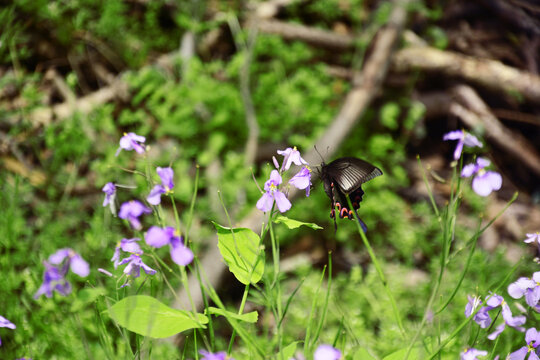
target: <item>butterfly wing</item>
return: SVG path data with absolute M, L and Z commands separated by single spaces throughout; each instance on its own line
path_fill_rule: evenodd
M 382 171 L 373 165 L 363 160 L 352 157 L 343 157 L 336 160 L 327 165 L 323 164 L 322 168 L 321 177 L 324 183 L 326 193 L 331 200 L 332 205 L 331 216 L 334 220 L 335 229 L 337 229 L 336 219 L 338 215 L 341 219 L 345 217 L 352 219 L 354 210 L 365 233 L 368 229 L 356 212 L 363 197 L 364 192 L 361 187 L 362 184 L 378 176 L 382 175 Z M 348 209 L 346 194 L 348 194 L 353 205 L 353 210 Z
M 378 168 L 364 160 L 352 157 L 343 157 L 336 160 L 325 166 L 324 170 L 335 185 L 337 185 L 344 194 L 349 194 L 358 188 L 364 183 L 378 176 L 382 175 L 382 171 Z

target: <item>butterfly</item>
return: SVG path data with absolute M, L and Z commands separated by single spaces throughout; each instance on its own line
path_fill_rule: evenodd
M 320 176 L 321 180 L 324 184 L 324 189 L 331 202 L 331 210 L 330 217 L 334 219 L 334 226 L 337 231 L 336 210 L 339 217 L 352 219 L 355 213 L 364 232 L 367 232 L 367 227 L 363 221 L 358 217 L 357 210 L 359 209 L 364 193 L 361 187 L 362 184 L 374 178 L 383 174 L 381 170 L 368 162 L 358 158 L 352 157 L 343 157 L 335 160 L 328 164 L 322 163 L 320 170 Z M 348 194 L 352 202 L 353 210 L 349 209 L 346 194 Z

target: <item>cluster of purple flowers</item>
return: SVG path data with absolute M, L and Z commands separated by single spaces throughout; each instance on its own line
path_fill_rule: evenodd
M 524 325 L 527 319 L 524 315 L 513 316 L 509 306 L 503 298 L 503 297 L 496 294 L 491 294 L 485 298 L 485 306 L 480 307 L 483 301 L 477 297 L 468 296 L 468 302 L 465 308 L 465 316 L 468 317 L 474 313 L 473 320 L 482 328 L 488 328 L 493 323 L 489 312 L 494 309 L 500 307 L 503 321 L 492 333 L 487 336 L 489 340 L 495 340 L 505 329 L 507 325 L 521 332 L 525 332 L 525 337 L 526 345 L 508 355 L 507 359 L 514 360 L 523 360 L 529 353 L 529 359 L 535 359 L 540 360 L 538 354 L 540 351 L 540 333 L 534 328 L 525 329 Z M 517 280 L 509 285 L 507 291 L 510 296 L 515 299 L 520 299 L 524 297 L 527 305 L 536 312 L 540 314 L 540 271 L 533 273 L 531 277 L 521 277 Z M 461 360 L 474 360 L 479 356 L 487 355 L 486 351 L 471 348 L 465 350 L 461 355 Z M 540 232 L 528 233 L 524 243 L 536 243 L 540 244 Z M 520 304 L 516 304 L 523 312 L 527 312 Z
M 475 164 L 469 164 L 464 166 L 461 173 L 461 177 L 470 177 L 474 175 L 474 178 L 472 182 L 472 188 L 479 196 L 488 196 L 492 191 L 496 191 L 500 189 L 502 185 L 502 178 L 499 173 L 492 171 L 485 170 L 486 167 L 490 165 L 490 160 L 480 157 L 478 157 Z M 458 140 L 454 154 L 454 160 L 458 160 L 461 156 L 464 146 L 473 147 L 483 147 L 482 143 L 473 135 L 462 130 L 452 131 L 444 135 L 443 140 Z
M 301 190 L 306 190 L 306 196 L 309 196 L 311 184 L 311 170 L 306 162 L 301 156 L 296 147 L 292 148 L 289 147 L 285 150 L 278 150 L 277 154 L 284 156 L 283 161 L 280 168 L 277 158 L 273 157 L 273 162 L 276 169 L 272 170 L 269 180 L 264 184 L 264 193 L 258 201 L 256 207 L 263 212 L 267 212 L 271 210 L 275 202 L 278 209 L 281 213 L 288 211 L 292 205 L 283 189 L 281 185 L 283 181 L 282 175 L 285 171 L 289 170 L 292 164 L 302 167 L 300 171 L 289 180 L 288 184 L 292 185 Z
M 193 252 L 184 244 L 183 237 L 172 227 L 160 228 L 152 225 L 145 234 L 145 241 L 150 247 L 159 248 L 168 244 L 171 248 L 171 259 L 180 266 L 188 266 L 193 259 Z M 144 263 L 141 257 L 143 251 L 137 242 L 139 238 L 124 239 L 117 244 L 112 260 L 115 269 L 121 265 L 127 265 L 122 272 L 126 275 L 135 278 L 139 277 L 141 268 L 147 275 L 153 275 L 157 272 Z M 161 203 L 161 195 L 172 193 L 174 186 L 174 170 L 170 167 L 157 167 L 156 171 L 160 178 L 161 182 L 153 187 L 146 199 L 149 204 L 156 206 Z M 139 218 L 143 215 L 152 213 L 152 210 L 140 201 L 132 200 L 122 204 L 118 213 L 119 218 L 127 220 L 132 228 L 138 231 L 142 230 L 143 226 Z M 131 132 L 123 136 L 120 141 L 120 146 L 116 153 L 117 156 L 122 149 L 129 151 L 134 150 L 141 155 L 146 149 L 144 145 L 146 138 Z M 103 206 L 110 205 L 114 215 L 114 204 L 116 197 L 116 190 L 117 186 L 110 181 L 101 189 L 105 194 Z M 129 253 L 127 257 L 121 260 L 121 252 Z M 104 274 L 110 274 L 107 270 L 100 269 Z M 126 282 L 123 286 L 130 284 Z

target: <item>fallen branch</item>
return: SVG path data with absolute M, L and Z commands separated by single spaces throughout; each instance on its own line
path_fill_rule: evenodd
M 514 92 L 520 94 L 529 101 L 540 104 L 540 77 L 505 65 L 498 61 L 486 59 L 480 59 L 452 52 L 443 51 L 429 47 L 415 47 L 401 50 L 394 57 L 391 69 L 402 72 L 408 72 L 417 69 L 428 72 L 438 72 L 450 77 L 457 77 L 467 81 L 495 91 L 510 94 Z
M 413 34 L 408 33 L 408 41 L 415 46 L 403 49 L 396 53 L 392 62 L 392 70 L 406 72 L 416 69 L 429 72 L 438 72 L 450 77 L 457 77 L 495 91 L 508 94 L 514 92 L 520 94 L 530 102 L 540 103 L 540 77 L 530 73 L 505 65 L 499 61 L 488 59 L 480 59 L 453 52 L 440 50 L 426 46 Z M 340 35 L 333 32 L 275 20 L 260 21 L 257 25 L 260 31 L 267 33 L 276 34 L 288 40 L 300 40 L 318 46 L 346 50 L 352 48 L 355 42 L 353 37 Z
M 353 46 L 355 38 L 352 36 L 344 35 L 325 30 L 312 28 L 301 25 L 275 20 L 263 20 L 257 22 L 256 26 L 262 32 L 270 34 L 276 34 L 288 40 L 300 40 L 311 44 L 317 46 L 345 50 Z
M 444 116 L 450 114 L 457 117 L 469 128 L 481 128 L 485 133 L 486 139 L 491 143 L 503 150 L 517 161 L 520 162 L 540 177 L 540 155 L 525 137 L 518 133 L 504 126 L 491 111 L 474 89 L 466 85 L 459 85 L 451 89 L 450 95 L 446 92 L 440 92 L 419 96 L 418 100 L 424 104 L 426 108 L 426 117 Z
M 491 113 L 487 106 L 474 89 L 465 85 L 455 86 L 453 90 L 457 103 L 450 105 L 450 113 L 459 117 L 468 127 L 473 128 L 480 126 L 485 130 L 487 140 L 504 150 L 518 161 L 522 162 L 526 166 L 540 177 L 540 156 L 533 146 L 521 134 L 507 128 Z

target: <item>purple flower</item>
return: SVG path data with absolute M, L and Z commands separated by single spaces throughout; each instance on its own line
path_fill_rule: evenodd
M 508 290 L 509 295 L 514 299 L 518 299 L 524 296 L 528 305 L 532 307 L 537 311 L 540 311 L 540 306 L 537 305 L 540 300 L 540 272 L 535 272 L 531 278 L 521 277 L 515 282 L 509 285 Z
M 45 271 L 43 277 L 43 283 L 35 294 L 33 299 L 37 299 L 44 294 L 48 298 L 52 298 L 52 292 L 55 290 L 63 296 L 67 296 L 71 291 L 71 285 L 64 277 L 67 272 L 68 268 L 65 264 L 62 269 L 57 268 L 46 261 L 44 261 Z
M 341 358 L 341 352 L 337 349 L 331 346 L 332 345 L 322 344 L 316 350 L 314 354 L 314 360 L 337 360 Z
M 485 356 L 489 353 L 488 352 L 483 350 L 478 350 L 474 348 L 468 348 L 470 349 L 465 349 L 465 351 L 460 354 L 460 360 L 478 360 L 477 356 Z
M 491 320 L 488 311 L 492 309 L 488 306 L 484 306 L 476 313 L 473 319 L 475 322 L 479 324 L 481 328 L 487 328 L 491 324 Z M 465 309 L 465 316 L 468 317 L 482 304 L 481 298 L 474 296 L 475 297 L 468 296 L 468 302 Z
M 449 140 L 458 140 L 454 154 L 454 160 L 458 160 L 460 158 L 464 145 L 471 147 L 483 147 L 482 143 L 474 136 L 462 130 L 455 130 L 457 131 L 452 131 L 444 135 L 443 138 L 444 141 Z
M 289 183 L 299 189 L 306 189 L 306 196 L 309 196 L 310 192 L 311 182 L 311 170 L 308 166 L 304 166 L 300 171 L 289 180 Z
M 138 238 L 133 238 L 129 239 L 123 238 L 117 245 L 114 253 L 111 259 L 114 263 L 114 268 L 116 269 L 120 263 L 120 250 L 130 253 L 139 254 L 139 255 L 143 253 L 140 247 L 136 242 L 141 240 Z
M 186 266 L 190 264 L 194 257 L 193 252 L 183 243 L 183 237 L 178 234 L 173 227 L 169 227 L 161 228 L 153 225 L 146 233 L 145 238 L 146 243 L 152 247 L 159 248 L 168 244 L 170 245 L 170 254 L 173 261 L 180 266 Z
M 67 273 L 71 268 L 71 271 L 82 277 L 88 276 L 90 270 L 87 262 L 78 254 L 69 248 L 65 248 L 59 250 L 50 256 L 48 260 L 43 262 L 45 269 L 42 284 L 34 296 L 35 299 L 39 298 L 41 295 L 45 294 L 48 298 L 52 297 L 52 292 L 55 290 L 64 296 L 68 295 L 71 291 L 71 285 L 65 278 Z M 57 267 L 52 265 L 62 265 Z
M 155 185 L 148 196 L 147 199 L 148 202 L 153 205 L 159 205 L 161 201 L 161 195 L 172 192 L 173 187 L 174 189 L 174 183 L 173 181 L 174 173 L 171 167 L 164 168 L 158 167 L 156 170 L 161 179 L 162 185 Z
M 140 276 L 140 269 L 142 268 L 146 274 L 150 275 L 154 275 L 157 271 L 147 266 L 149 265 L 144 264 L 139 254 L 132 254 L 127 258 L 124 259 L 118 264 L 121 265 L 127 264 L 123 272 L 127 275 L 136 278 Z
M 493 191 L 500 190 L 502 183 L 502 178 L 500 174 L 496 172 L 492 171 L 488 171 L 484 170 L 485 167 L 490 165 L 490 161 L 487 159 L 479 157 L 476 162 L 476 164 L 469 164 L 463 167 L 461 175 L 463 177 L 469 177 L 476 173 L 476 175 L 472 182 L 472 188 L 478 195 L 483 196 L 487 196 Z
M 0 327 L 3 327 L 11 329 L 15 329 L 16 327 L 14 324 L 2 316 L 0 316 Z M 0 346 L 2 345 L 1 338 L 0 340 Z
M 112 182 L 108 182 L 102 189 L 102 190 L 105 194 L 104 202 L 103 203 L 103 207 L 109 205 L 112 215 L 116 215 L 115 201 L 116 193 L 116 187 L 114 183 Z
M 519 331 L 524 332 L 525 330 L 522 326 L 526 321 L 526 316 L 518 316 L 514 317 L 509 306 L 502 297 L 494 294 L 486 300 L 489 310 L 496 308 L 501 305 L 502 311 L 501 311 L 504 322 L 498 326 L 494 332 L 488 335 L 488 339 L 493 340 L 497 338 L 504 330 L 507 325 Z
M 141 230 L 142 226 L 138 218 L 140 216 L 143 214 L 148 214 L 153 212 L 138 200 L 132 200 L 122 204 L 118 215 L 120 218 L 128 220 L 133 228 L 137 230 Z
M 145 148 L 144 144 L 145 140 L 146 140 L 144 136 L 140 136 L 132 132 L 123 134 L 125 135 L 121 138 L 119 143 L 120 145 L 116 152 L 115 156 L 119 156 L 118 155 L 122 149 L 129 151 L 134 150 L 138 153 L 141 154 L 145 152 Z
M 540 344 L 540 334 L 535 328 L 531 328 L 527 330 L 525 335 L 525 339 L 527 346 L 524 346 L 509 355 L 508 358 L 510 360 L 521 360 L 525 359 L 526 355 L 530 353 L 528 360 L 538 360 L 539 358 L 536 353 L 536 349 Z
M 264 188 L 266 192 L 262 196 L 257 202 L 256 207 L 260 210 L 264 212 L 271 210 L 274 200 L 275 200 L 277 205 L 280 212 L 285 212 L 291 208 L 291 204 L 284 194 L 278 188 L 282 181 L 282 178 L 277 170 L 273 170 L 271 173 L 270 178 L 265 184 Z
M 294 164 L 299 165 L 308 165 L 308 163 L 301 157 L 300 153 L 295 146 L 294 148 L 290 148 L 290 147 L 285 150 L 278 150 L 277 153 L 284 156 L 284 160 L 283 161 L 281 170 L 288 170 L 293 162 Z
M 67 262 L 65 265 L 70 267 L 71 271 L 78 275 L 82 277 L 88 276 L 89 272 L 89 266 L 87 262 L 78 254 L 70 248 L 64 248 L 59 250 L 53 254 L 49 258 L 49 262 L 54 265 L 60 265 L 67 257 Z
M 200 359 L 203 360 L 235 360 L 231 357 L 227 357 L 227 356 L 226 352 L 222 351 L 215 354 L 204 350 L 200 350 L 199 353 L 204 356 Z
M 540 232 L 536 232 L 536 233 L 526 233 L 527 239 L 524 240 L 525 243 L 531 243 L 536 241 L 537 242 L 540 244 Z

